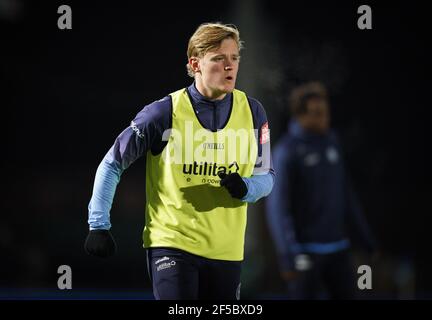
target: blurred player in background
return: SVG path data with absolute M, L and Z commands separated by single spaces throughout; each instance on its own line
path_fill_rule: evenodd
M 146 208 L 143 240 L 147 255 L 155 299 L 238 299 L 240 294 L 240 271 L 243 258 L 247 203 L 254 202 L 270 193 L 274 182 L 274 174 L 270 158 L 270 140 L 267 118 L 261 103 L 235 88 L 242 44 L 238 31 L 234 26 L 217 23 L 208 23 L 200 26 L 190 38 L 187 51 L 188 60 L 187 72 L 195 80 L 192 84 L 144 107 L 130 124 L 118 137 L 97 169 L 92 197 L 89 206 L 89 219 L 90 231 L 85 243 L 85 249 L 89 254 L 104 257 L 112 255 L 117 247 L 110 231 L 110 211 L 117 184 L 123 171 L 141 156 L 146 156 Z M 246 132 L 246 140 L 236 144 L 234 150 L 230 150 L 230 143 L 217 138 L 229 131 L 236 133 Z M 168 160 L 172 152 L 181 152 L 180 163 Z M 252 161 L 242 161 L 241 154 L 249 154 Z M 189 136 L 190 132 L 200 133 L 201 137 Z M 202 152 L 211 158 L 200 157 Z M 220 153 L 222 158 L 211 156 Z
M 266 200 L 268 224 L 275 243 L 280 265 L 282 278 L 287 282 L 289 299 L 316 299 L 324 297 L 321 289 L 325 288 L 331 299 L 352 299 L 356 297 L 356 285 L 355 270 L 351 260 L 350 249 L 350 238 L 356 237 L 369 253 L 374 252 L 375 242 L 367 225 L 355 196 L 348 181 L 343 162 L 341 147 L 336 135 L 330 128 L 330 118 L 329 103 L 326 89 L 320 82 L 310 82 L 296 88 L 292 91 L 290 99 L 292 118 L 287 131 L 278 142 L 274 152 L 274 164 L 278 177 L 272 193 Z

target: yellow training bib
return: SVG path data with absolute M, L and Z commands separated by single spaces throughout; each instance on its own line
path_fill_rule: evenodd
M 196 116 L 186 89 L 182 89 L 171 94 L 172 100 L 172 129 L 163 136 L 168 142 L 161 154 L 155 156 L 148 152 L 146 166 L 146 223 L 143 233 L 144 247 L 171 247 L 180 249 L 206 258 L 235 261 L 243 260 L 244 241 L 247 217 L 247 203 L 231 197 L 227 190 L 219 184 L 218 172 L 232 173 L 237 172 L 243 177 L 251 177 L 257 156 L 257 144 L 254 129 L 252 113 L 245 93 L 234 89 L 232 100 L 232 109 L 228 122 L 223 129 L 213 132 L 203 127 Z

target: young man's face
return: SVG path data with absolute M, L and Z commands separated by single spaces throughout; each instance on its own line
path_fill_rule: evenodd
M 226 93 L 233 92 L 239 67 L 239 50 L 236 41 L 230 38 L 227 38 L 222 41 L 219 48 L 208 52 L 203 57 L 198 60 L 199 73 L 195 77 L 198 87 L 203 91 L 202 94 L 212 99 L 220 99 L 224 97 Z

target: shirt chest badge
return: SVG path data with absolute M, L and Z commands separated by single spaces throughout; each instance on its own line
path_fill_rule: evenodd
M 337 163 L 339 160 L 339 154 L 337 150 L 337 149 L 332 146 L 331 146 L 327 148 L 326 152 L 326 156 L 328 161 L 333 164 Z
M 308 167 L 316 166 L 320 161 L 321 159 L 321 157 L 319 153 L 310 153 L 304 157 L 304 165 Z

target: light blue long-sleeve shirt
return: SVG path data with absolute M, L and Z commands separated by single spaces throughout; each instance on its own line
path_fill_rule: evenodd
M 90 230 L 101 229 L 107 230 L 111 228 L 110 217 L 110 211 L 117 186 L 120 181 L 120 178 L 123 170 L 118 162 L 113 159 L 107 154 L 98 167 L 95 178 L 92 197 L 88 206 L 89 214 L 88 222 L 90 227 Z

